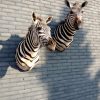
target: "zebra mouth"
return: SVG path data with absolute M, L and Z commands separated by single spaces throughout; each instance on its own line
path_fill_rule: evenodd
M 74 24 L 75 29 L 78 30 L 79 30 L 79 25 L 80 27 L 81 21 L 80 20 L 76 20 Z

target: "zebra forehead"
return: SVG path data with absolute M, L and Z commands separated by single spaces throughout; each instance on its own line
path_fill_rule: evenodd
M 50 27 L 45 23 L 47 22 L 42 21 L 37 23 L 37 27 L 41 27 L 45 29 L 50 29 Z
M 36 20 L 43 21 L 43 19 L 39 17 L 36 18 L 38 19 Z
M 72 5 L 74 6 L 78 6 L 79 4 L 79 2 L 77 1 Z
M 37 19 L 40 23 L 45 24 L 46 24 L 46 20 L 45 19 L 41 17 L 37 17 Z
M 77 1 L 73 4 L 72 9 L 77 9 L 81 8 L 81 7 L 78 1 Z

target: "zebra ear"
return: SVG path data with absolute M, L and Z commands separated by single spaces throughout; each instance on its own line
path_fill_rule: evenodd
M 88 2 L 86 1 L 82 3 L 81 8 L 85 7 L 86 6 Z
M 36 16 L 34 12 L 33 12 L 32 16 L 34 21 L 36 21 Z
M 71 8 L 71 6 L 68 0 L 65 0 L 66 5 L 70 8 Z
M 51 22 L 52 18 L 52 16 L 51 16 L 47 18 L 46 23 L 49 24 Z

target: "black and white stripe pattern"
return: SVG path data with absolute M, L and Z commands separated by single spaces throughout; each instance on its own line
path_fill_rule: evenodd
M 65 0 L 65 4 L 66 2 L 67 7 L 69 7 L 70 11 L 66 17 L 64 22 L 60 23 L 55 31 L 53 38 L 56 43 L 56 49 L 59 51 L 64 51 L 65 49 L 65 48 L 69 47 L 73 40 L 74 35 L 76 30 L 78 30 L 80 25 L 82 22 L 82 12 L 83 14 L 82 8 L 86 6 L 87 5 L 87 1 L 83 2 L 80 6 L 79 2 L 75 2 L 72 7 L 68 0 Z
M 76 28 L 75 30 L 74 24 L 76 16 L 77 15 L 72 14 L 68 14 L 64 22 L 58 25 L 57 29 L 55 31 L 53 38 L 56 43 L 56 49 L 60 51 L 66 50 L 64 49 L 68 47 L 69 47 L 69 46 L 73 40 L 74 35 Z
M 41 21 L 38 20 L 35 24 L 31 25 L 31 26 L 28 31 L 28 33 L 25 38 L 25 39 L 20 42 L 17 48 L 16 53 L 16 57 L 15 55 L 16 61 L 16 62 L 19 68 L 25 71 L 31 70 L 35 65 L 35 64 L 39 59 L 39 55 L 38 53 L 41 46 L 47 46 L 49 41 L 50 38 L 51 40 L 50 28 L 49 26 Z
M 38 55 L 38 51 L 40 47 L 39 39 L 38 38 L 38 31 L 37 33 L 35 29 L 31 29 L 33 28 L 32 25 L 29 29 L 28 33 L 25 39 L 21 41 L 17 48 L 16 53 L 16 62 L 18 66 L 19 67 L 23 70 L 29 70 L 33 65 L 34 64 L 38 61 L 39 57 Z

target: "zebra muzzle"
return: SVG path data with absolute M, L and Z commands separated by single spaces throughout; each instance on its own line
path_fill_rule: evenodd
M 55 51 L 56 45 L 56 43 L 51 37 L 48 42 L 48 46 L 47 46 L 50 51 Z

